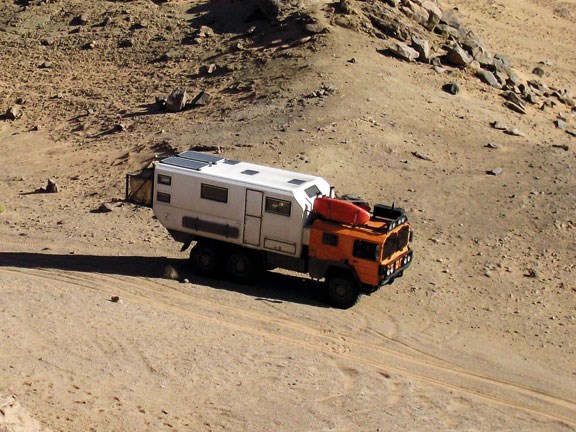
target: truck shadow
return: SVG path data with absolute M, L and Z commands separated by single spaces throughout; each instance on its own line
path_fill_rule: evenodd
M 172 266 L 177 272 L 181 280 L 187 279 L 191 283 L 243 294 L 252 297 L 256 300 L 274 303 L 292 302 L 319 307 L 328 307 L 322 300 L 322 286 L 319 282 L 304 278 L 273 272 L 266 272 L 259 281 L 251 285 L 241 285 L 229 281 L 204 278 L 194 275 L 188 268 L 188 260 L 162 257 L 130 256 L 117 256 L 27 253 L 23 252 L 1 252 L 0 257 L 0 267 L 11 267 L 23 269 L 53 269 L 57 270 L 151 278 L 164 279 L 167 266 Z

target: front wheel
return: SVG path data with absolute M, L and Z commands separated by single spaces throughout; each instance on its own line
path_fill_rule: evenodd
M 197 274 L 202 276 L 213 277 L 217 274 L 221 267 L 220 251 L 217 244 L 212 242 L 203 242 L 201 241 L 196 244 L 191 251 L 190 256 L 190 260 L 193 271 Z
M 335 307 L 343 309 L 347 309 L 355 305 L 359 300 L 362 294 L 358 283 L 349 275 L 337 273 L 333 275 L 329 275 L 326 280 L 326 292 L 329 303 Z

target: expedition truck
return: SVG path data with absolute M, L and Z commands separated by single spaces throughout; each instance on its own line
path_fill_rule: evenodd
M 403 209 L 385 205 L 375 205 L 372 210 L 365 202 L 354 202 L 336 198 L 332 187 L 323 178 L 192 151 L 188 151 L 156 161 L 153 167 L 126 176 L 126 200 L 151 206 L 155 216 L 177 242 L 183 243 L 182 252 L 195 242 L 190 254 L 191 268 L 199 275 L 213 277 L 224 273 L 237 282 L 249 282 L 265 269 L 281 268 L 309 274 L 312 279 L 324 279 L 328 300 L 334 307 L 347 308 L 353 306 L 363 294 L 369 294 L 400 277 L 412 261 L 412 232 Z

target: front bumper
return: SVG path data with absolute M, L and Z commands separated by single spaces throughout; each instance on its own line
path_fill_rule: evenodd
M 404 270 L 408 268 L 412 264 L 413 258 L 413 251 L 409 250 L 407 253 L 401 256 L 391 263 L 386 266 L 381 266 L 380 285 L 381 286 L 391 283 L 394 279 L 403 275 Z

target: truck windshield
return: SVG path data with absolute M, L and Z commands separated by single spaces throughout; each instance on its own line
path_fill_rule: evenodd
M 383 253 L 383 258 L 385 259 L 390 257 L 397 249 L 398 240 L 398 236 L 396 233 L 392 233 L 386 240 L 384 244 Z

